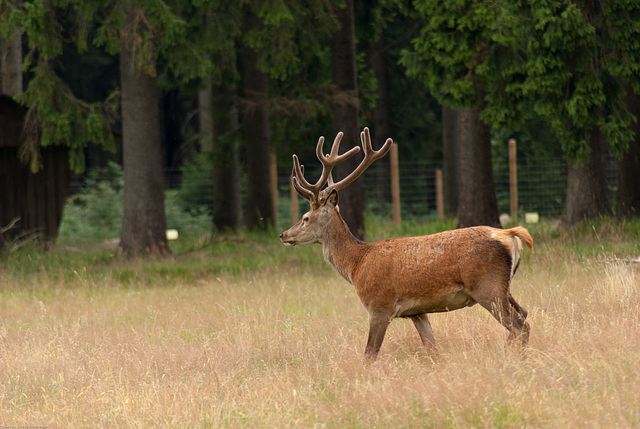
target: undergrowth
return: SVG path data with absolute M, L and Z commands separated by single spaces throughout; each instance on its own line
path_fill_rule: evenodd
M 126 260 L 118 256 L 118 241 L 120 234 L 124 180 L 121 167 L 111 163 L 105 170 L 91 172 L 84 188 L 69 199 L 65 208 L 56 248 L 46 251 L 34 246 L 25 246 L 0 258 L 0 278 L 3 284 L 33 290 L 52 288 L 82 287 L 89 284 L 93 287 L 141 287 L 170 284 L 179 281 L 193 282 L 214 276 L 250 276 L 259 273 L 277 272 L 284 267 L 293 267 L 298 270 L 330 270 L 323 260 L 319 246 L 298 246 L 291 248 L 284 247 L 278 238 L 281 228 L 288 228 L 288 221 L 285 216 L 280 216 L 280 226 L 263 232 L 241 230 L 232 234 L 213 233 L 209 199 L 199 205 L 194 196 L 203 191 L 183 186 L 166 192 L 165 204 L 168 228 L 179 230 L 179 239 L 170 242 L 174 257 L 164 259 Z M 577 258 L 583 263 L 590 264 L 593 260 L 636 259 L 640 253 L 640 220 L 621 220 L 604 217 L 570 228 L 563 227 L 558 222 L 546 221 L 534 224 L 524 224 L 533 235 L 535 251 L 548 254 L 558 259 Z M 433 216 L 405 218 L 398 226 L 387 216 L 373 214 L 370 210 L 365 219 L 367 241 L 376 241 L 392 237 L 425 235 L 456 228 L 456 221 L 450 218 L 439 220 Z M 531 254 L 527 251 L 524 256 L 526 260 Z
M 284 247 L 278 238 L 279 230 L 272 229 L 266 232 L 240 231 L 231 235 L 209 233 L 208 226 L 194 224 L 190 234 L 181 234 L 178 240 L 171 242 L 174 254 L 171 258 L 128 260 L 118 255 L 117 242 L 102 241 L 103 233 L 87 234 L 80 240 L 72 240 L 69 235 L 61 239 L 54 250 L 43 250 L 34 246 L 27 246 L 0 258 L 0 277 L 5 285 L 33 290 L 55 288 L 82 287 L 88 285 L 95 287 L 148 287 L 183 282 L 195 282 L 199 279 L 220 276 L 240 277 L 272 272 L 293 267 L 298 270 L 320 270 L 330 274 L 330 269 L 323 259 L 320 247 L 316 245 L 308 246 Z M 534 239 L 534 252 L 557 259 L 578 259 L 583 264 L 589 265 L 604 260 L 632 260 L 640 256 L 640 221 L 618 221 L 614 219 L 604 218 L 569 229 L 549 222 L 527 225 Z M 431 234 L 456 227 L 453 220 L 431 221 L 409 220 L 396 227 L 390 219 L 369 215 L 366 219 L 368 242 L 391 237 Z M 524 252 L 525 264 L 532 252 Z

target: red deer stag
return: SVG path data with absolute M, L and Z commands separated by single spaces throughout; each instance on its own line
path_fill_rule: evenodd
M 338 155 L 342 132 L 337 134 L 329 155 L 323 153 L 324 138 L 320 137 L 316 149 L 316 155 L 323 167 L 320 179 L 313 185 L 304 178 L 304 169 L 294 154 L 291 182 L 298 194 L 309 201 L 310 209 L 299 222 L 279 236 L 284 245 L 319 243 L 322 247 L 324 258 L 343 277 L 355 286 L 356 292 L 369 314 L 369 333 L 365 351 L 366 358 L 372 362 L 377 356 L 389 323 L 396 317 L 411 318 L 424 344 L 429 350 L 436 345 L 427 313 L 450 311 L 478 304 L 488 310 L 509 332 L 509 340 L 518 340 L 523 346 L 527 344 L 530 328 L 526 321 L 527 313 L 513 298 L 509 289 L 511 280 L 518 267 L 523 250 L 522 241 L 533 251 L 533 241 L 527 230 L 520 226 L 504 230 L 485 226 L 472 227 L 416 237 L 392 238 L 373 243 L 361 242 L 354 237 L 340 214 L 338 206 L 338 192 L 358 178 L 369 165 L 386 154 L 393 143 L 389 138 L 378 152 L 372 148 L 369 131 L 366 127 L 360 135 L 365 156 L 358 167 L 344 179 L 334 184 L 331 171 L 334 166 L 357 153 L 361 148 L 355 147 L 343 154 Z

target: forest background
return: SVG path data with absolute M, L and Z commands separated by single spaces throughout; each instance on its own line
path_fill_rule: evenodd
M 343 151 L 357 144 L 360 128 L 370 126 L 376 146 L 389 136 L 400 143 L 402 160 L 441 160 L 445 179 L 445 206 L 461 227 L 480 224 L 499 225 L 493 167 L 496 150 L 510 138 L 518 139 L 519 159 L 560 156 L 566 161 L 567 177 L 563 222 L 568 226 L 603 215 L 637 216 L 640 211 L 640 140 L 637 121 L 640 111 L 640 3 L 636 1 L 405 1 L 254 0 L 240 1 L 18 1 L 0 0 L 1 91 L 24 108 L 24 127 L 20 137 L 20 158 L 34 172 L 45 168 L 42 155 L 46 147 L 65 147 L 65 168 L 76 173 L 103 168 L 111 161 L 123 166 L 123 201 L 120 249 L 124 254 L 171 253 L 166 238 L 166 215 L 163 171 L 170 168 L 205 171 L 213 183 L 211 214 L 215 230 L 271 227 L 273 222 L 269 161 L 274 155 L 279 165 L 289 165 L 292 152 L 311 165 L 315 141 L 321 134 L 330 139 L 339 131 L 345 131 Z M 361 181 L 341 192 L 341 211 L 356 236 L 363 238 L 365 201 Z M 606 167 L 609 158 L 619 163 L 614 199 L 607 184 Z M 357 159 L 337 170 L 338 178 L 348 173 Z

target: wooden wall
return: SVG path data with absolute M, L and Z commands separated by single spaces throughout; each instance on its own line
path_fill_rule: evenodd
M 22 141 L 21 136 L 25 110 L 8 97 L 0 95 L 0 228 L 6 226 L 17 217 L 21 219 L 15 228 L 5 234 L 5 240 L 26 233 L 36 233 L 45 245 L 53 244 L 59 227 L 71 177 L 69 166 L 67 148 L 62 146 L 44 147 L 40 149 L 42 168 L 35 174 L 30 171 L 29 166 L 23 164 L 19 161 L 18 152 Z

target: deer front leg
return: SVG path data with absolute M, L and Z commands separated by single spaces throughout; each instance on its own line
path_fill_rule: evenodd
M 436 344 L 431 325 L 430 324 L 427 313 L 423 313 L 415 316 L 411 316 L 411 321 L 412 320 L 419 334 L 423 344 L 430 352 L 435 349 Z
M 385 334 L 391 320 L 390 316 L 386 312 L 374 309 L 369 309 L 369 333 L 365 353 L 365 358 L 370 362 L 375 361 L 382 344 Z

